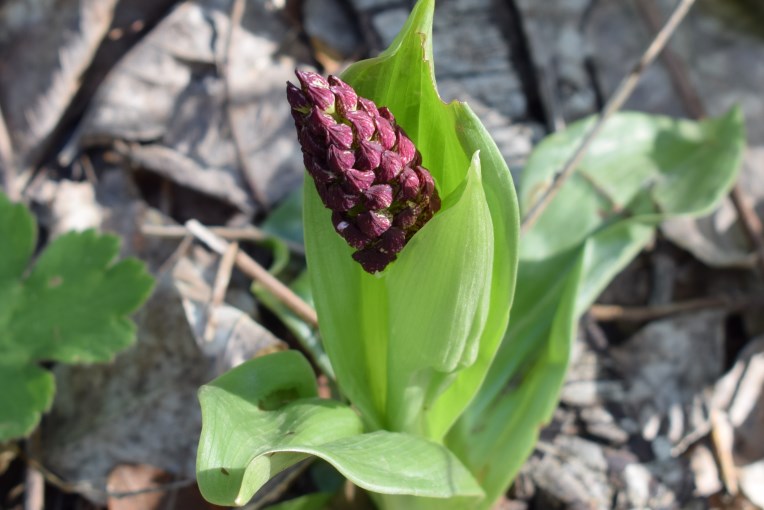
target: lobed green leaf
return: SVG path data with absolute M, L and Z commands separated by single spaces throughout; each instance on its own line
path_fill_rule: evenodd
M 83 362 L 106 361 L 133 342 L 135 334 L 134 325 L 127 317 L 146 299 L 153 285 L 153 278 L 146 272 L 142 263 L 133 258 L 113 263 L 120 243 L 116 237 L 99 235 L 93 231 L 66 234 L 50 243 L 26 276 L 27 267 L 34 248 L 36 236 L 33 216 L 22 206 L 13 204 L 0 192 L 0 360 L 0 387 L 9 389 L 0 393 L 0 441 L 26 435 L 36 426 L 41 414 L 49 408 L 55 392 L 52 375 L 36 366 L 40 361 Z

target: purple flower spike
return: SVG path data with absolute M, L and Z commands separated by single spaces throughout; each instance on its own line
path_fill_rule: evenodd
M 377 107 L 372 100 L 358 96 L 351 86 L 334 76 L 325 79 L 316 73 L 296 71 L 300 87 L 287 83 L 287 97 L 302 149 L 306 168 L 324 205 L 332 211 L 332 223 L 337 233 L 354 249 L 353 258 L 369 273 L 383 271 L 416 233 L 440 208 L 441 203 L 434 180 L 427 169 L 421 166 L 422 159 L 414 144 L 397 123 L 392 112 L 386 107 Z

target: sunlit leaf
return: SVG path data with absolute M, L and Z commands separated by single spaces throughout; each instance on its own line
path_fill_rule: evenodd
M 36 238 L 34 221 L 30 213 L 20 205 L 14 205 L 0 192 L 0 387 L 5 388 L 0 393 L 0 441 L 29 434 L 36 425 L 41 414 L 49 408 L 53 398 L 54 382 L 50 373 L 38 367 L 39 361 L 57 361 L 70 363 L 106 361 L 134 342 L 135 326 L 128 317 L 147 297 L 153 285 L 153 279 L 146 272 L 143 264 L 135 259 L 113 262 L 118 253 L 119 241 L 117 237 L 100 235 L 92 231 L 65 234 L 49 244 L 26 275 Z
M 338 402 L 316 398 L 316 382 L 312 369 L 303 356 L 295 351 L 286 351 L 255 359 L 237 367 L 199 390 L 204 424 L 197 459 L 197 478 L 204 497 L 211 502 L 221 505 L 241 505 L 246 503 L 265 482 L 280 471 L 309 456 L 319 456 L 360 487 L 376 492 L 446 498 L 456 495 L 481 495 L 481 490 L 469 473 L 453 455 L 440 445 L 412 435 L 382 431 L 363 433 L 361 420 L 352 409 Z

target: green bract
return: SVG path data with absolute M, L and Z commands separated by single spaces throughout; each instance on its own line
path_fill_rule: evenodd
M 25 274 L 36 243 L 36 227 L 32 215 L 21 205 L 13 204 L 0 192 L 0 389 L 0 442 L 29 434 L 38 423 L 41 413 L 49 408 L 54 395 L 54 379 L 51 373 L 38 365 L 42 361 L 56 361 L 68 363 L 84 363 L 110 360 L 118 352 L 131 344 L 135 335 L 135 327 L 128 317 L 147 297 L 153 285 L 153 279 L 138 260 L 128 259 L 115 263 L 119 242 L 117 237 L 100 235 L 92 231 L 65 234 L 52 242 Z

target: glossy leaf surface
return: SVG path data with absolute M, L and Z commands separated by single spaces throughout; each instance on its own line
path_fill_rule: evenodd
M 275 474 L 309 456 L 320 457 L 357 485 L 370 491 L 393 494 L 406 494 L 436 498 L 447 498 L 457 495 L 480 495 L 481 491 L 471 475 L 451 453 L 441 445 L 407 434 L 382 431 L 363 433 L 361 420 L 352 409 L 338 402 L 317 398 L 313 370 L 303 356 L 295 351 L 286 351 L 251 360 L 228 372 L 200 390 L 203 419 L 203 427 L 197 459 L 197 477 L 201 491 L 208 501 L 221 505 L 243 505 Z

